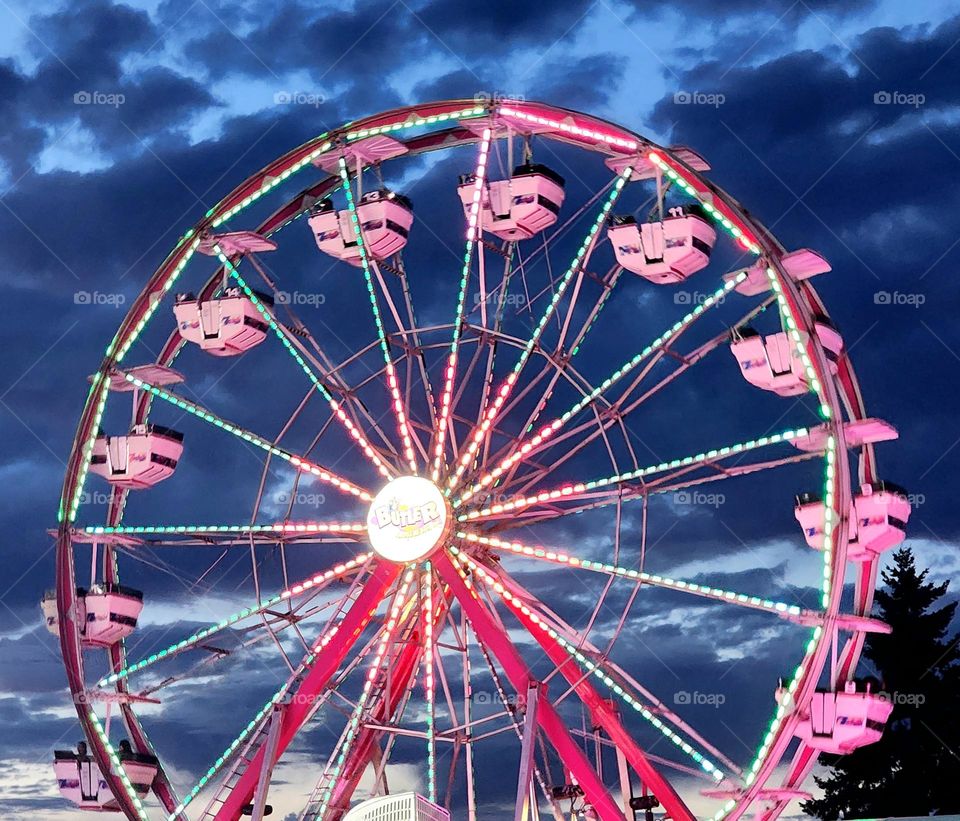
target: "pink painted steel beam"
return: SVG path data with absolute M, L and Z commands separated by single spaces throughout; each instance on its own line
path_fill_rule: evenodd
M 631 766 L 658 799 L 673 821 L 694 821 L 695 818 L 671 785 L 653 765 L 623 726 L 616 713 L 591 684 L 586 674 L 560 645 L 518 608 L 505 599 L 506 604 L 518 619 L 543 648 L 547 655 L 574 689 L 580 699 L 589 709 L 596 723 L 600 725 L 617 747 L 622 750 Z M 533 604 L 540 605 L 539 601 L 512 580 L 511 585 L 528 597 Z
M 381 561 L 376 567 L 357 598 L 340 623 L 336 636 L 323 650 L 298 689 L 292 702 L 284 714 L 277 747 L 277 758 L 281 756 L 309 716 L 316 698 L 324 689 L 372 618 L 388 589 L 400 573 L 401 565 Z M 262 747 L 247 766 L 226 801 L 216 814 L 215 821 L 238 821 L 243 807 L 251 802 L 265 753 Z
M 377 754 L 377 743 L 384 732 L 365 728 L 359 733 L 341 772 L 340 782 L 334 789 L 324 821 L 339 821 L 346 809 L 367 766 Z M 402 704 L 408 687 L 412 687 L 424 648 L 420 641 L 412 641 L 403 646 L 392 666 L 392 683 L 390 704 L 382 700 L 372 717 L 374 723 L 382 725 L 391 721 Z M 434 621 L 435 626 L 441 624 L 445 616 L 451 598 L 448 590 L 443 601 L 443 606 Z
M 460 574 L 446 553 L 438 553 L 434 560 L 438 574 L 447 583 L 471 622 L 479 638 L 498 659 L 516 692 L 524 695 L 533 676 L 515 647 L 495 623 L 486 608 L 465 584 Z M 546 698 L 539 706 L 539 725 L 562 760 L 584 791 L 585 796 L 597 812 L 601 821 L 625 821 L 625 817 L 552 705 Z

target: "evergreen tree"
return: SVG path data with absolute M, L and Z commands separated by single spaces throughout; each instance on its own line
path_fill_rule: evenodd
M 863 655 L 875 668 L 894 707 L 881 741 L 844 756 L 823 755 L 820 760 L 831 768 L 829 775 L 815 779 L 824 797 L 803 803 L 804 812 L 826 821 L 843 817 L 848 819 L 960 813 L 960 637 L 948 633 L 958 603 L 943 604 L 940 599 L 946 594 L 949 582 L 934 584 L 927 581 L 928 570 L 917 572 L 912 551 L 904 547 L 894 554 L 894 564 L 881 574 L 886 587 L 876 593 L 875 615 L 893 628 L 891 635 L 869 634 Z

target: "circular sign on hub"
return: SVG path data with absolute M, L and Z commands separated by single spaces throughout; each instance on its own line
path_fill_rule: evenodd
M 369 541 L 376 553 L 390 561 L 406 563 L 423 559 L 430 555 L 446 537 L 449 514 L 447 501 L 437 486 L 427 479 L 413 476 L 403 476 L 389 482 L 375 497 L 368 512 L 367 521 Z

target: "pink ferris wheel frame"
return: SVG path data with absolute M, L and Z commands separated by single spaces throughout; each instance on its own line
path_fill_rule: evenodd
M 817 432 L 825 460 L 824 590 L 821 610 L 796 615 L 812 628 L 811 641 L 788 689 L 790 701 L 780 705 L 757 755 L 738 783 L 725 782 L 714 791 L 726 802 L 713 818 L 735 821 L 747 810 L 760 808 L 763 819 L 774 819 L 797 794 L 816 761 L 817 750 L 800 743 L 780 780 L 773 776 L 793 740 L 798 716 L 788 703 L 805 704 L 816 688 L 840 629 L 850 633 L 832 669 L 836 687 L 852 677 L 862 649 L 876 582 L 877 561 L 858 565 L 853 611 L 844 615 L 839 608 L 846 567 L 847 515 L 852 499 L 847 456 L 849 424 L 868 418 L 850 359 L 843 355 L 834 376 L 817 335 L 811 332 L 813 317 L 828 315 L 812 284 L 792 278 L 783 264 L 784 250 L 768 230 L 692 166 L 692 152 L 664 147 L 616 125 L 582 113 L 534 102 L 454 100 L 401 108 L 354 122 L 299 146 L 241 184 L 189 230 L 143 288 L 104 354 L 79 422 L 62 490 L 57 541 L 57 600 L 62 654 L 78 716 L 95 758 L 122 812 L 130 819 L 145 818 L 143 807 L 116 767 L 116 756 L 92 708 L 78 629 L 70 614 L 77 610 L 74 547 L 78 537 L 76 518 L 90 463 L 91 451 L 112 381 L 119 375 L 141 388 L 134 417 L 145 422 L 152 400 L 172 398 L 169 392 L 124 370 L 125 356 L 204 240 L 253 202 L 302 169 L 326 161 L 332 174 L 294 197 L 258 226 L 257 233 L 268 237 L 304 212 L 306 205 L 341 186 L 350 194 L 351 170 L 344 159 L 344 147 L 379 134 L 401 135 L 406 127 L 427 130 L 403 142 L 409 152 L 425 152 L 463 144 L 479 145 L 478 176 L 482 179 L 489 147 L 501 124 L 605 154 L 621 186 L 637 174 L 662 174 L 706 208 L 719 227 L 765 262 L 765 272 L 815 388 L 823 420 Z M 430 563 L 425 585 L 432 606 L 416 626 L 422 636 L 440 628 L 453 600 L 463 609 L 480 643 L 495 657 L 511 686 L 522 695 L 532 675 L 468 579 L 483 581 L 553 659 L 577 659 L 575 689 L 607 733 L 622 747 L 630 765 L 674 819 L 694 818 L 684 802 L 600 696 L 586 670 L 604 683 L 615 681 L 587 655 L 577 656 L 559 618 L 523 604 L 532 598 L 505 574 L 472 556 L 469 548 L 488 536 L 472 532 L 470 519 L 457 521 L 457 547 L 441 550 Z M 385 600 L 400 614 L 411 583 L 402 566 L 370 558 L 363 584 L 355 584 L 336 630 L 322 638 L 323 653 L 301 671 L 292 700 L 269 734 L 271 713 L 264 714 L 258 731 L 264 742 L 233 770 L 230 786 L 204 818 L 233 819 L 259 795 L 265 758 L 277 759 L 311 715 L 310 703 L 334 680 L 357 638 Z M 439 478 L 446 452 L 454 448 L 447 436 L 457 374 L 456 344 L 437 397 L 437 425 L 424 453 L 417 454 L 412 421 L 404 416 L 397 376 L 382 337 L 385 382 L 396 405 L 400 447 L 396 466 L 361 431 L 362 423 L 345 404 L 330 396 L 329 407 L 385 477 L 407 465 Z M 623 819 L 623 814 L 546 698 L 538 702 L 537 723 L 602 819 Z M 453 451 L 449 477 L 456 503 L 488 487 L 495 477 L 468 469 L 514 386 L 508 378 L 493 394 L 472 435 Z M 348 755 L 323 796 L 323 810 L 349 799 L 365 766 L 374 757 L 376 733 L 358 724 L 347 744 Z M 126 651 L 120 643 L 108 648 L 112 696 L 133 746 L 140 752 L 154 751 L 129 697 Z M 424 664 L 431 675 L 433 661 L 412 643 L 396 654 L 385 644 L 370 652 L 411 682 Z M 152 789 L 169 818 L 186 818 L 184 805 L 161 766 Z M 201 298 L 215 294 L 224 272 L 235 274 L 243 252 L 215 246 L 223 268 L 208 281 Z M 551 549 L 494 539 L 497 549 L 552 561 L 570 561 Z M 113 489 L 103 533 L 121 534 L 125 492 Z M 475 221 L 467 228 L 467 250 L 455 334 L 460 325 L 472 244 L 475 253 L 480 234 Z M 275 446 L 270 452 L 333 483 L 347 481 Z M 860 445 L 859 480 L 877 481 L 873 445 Z M 116 553 L 105 538 L 103 564 L 104 581 L 118 583 Z M 157 358 L 158 365 L 170 366 L 183 343 L 174 332 Z M 378 702 L 376 717 L 385 724 L 400 704 L 400 692 Z M 550 439 L 567 420 L 558 420 L 528 439 L 529 451 Z M 362 266 L 375 316 L 379 316 L 374 272 L 364 257 Z M 566 486 L 546 491 L 573 500 L 586 491 Z M 479 518 L 503 514 L 490 508 L 473 509 Z

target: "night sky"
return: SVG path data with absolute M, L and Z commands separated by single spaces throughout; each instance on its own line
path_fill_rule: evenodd
M 0 269 L 5 295 L 0 393 L 3 559 L 0 612 L 0 817 L 83 819 L 59 797 L 50 762 L 53 750 L 73 747 L 80 738 L 55 639 L 41 624 L 38 601 L 54 582 L 53 539 L 60 485 L 89 382 L 130 303 L 182 234 L 239 183 L 293 147 L 351 120 L 412 103 L 487 95 L 542 101 L 607 118 L 664 145 L 688 145 L 708 159 L 714 180 L 770 228 L 787 249 L 816 248 L 834 268 L 814 282 L 847 344 L 870 414 L 895 424 L 900 440 L 878 446 L 880 475 L 908 489 L 913 506 L 907 542 L 936 581 L 960 569 L 956 504 L 948 485 L 960 459 L 958 292 L 952 281 L 960 262 L 960 16 L 949 2 L 785 2 L 671 2 L 462 3 L 455 0 L 331 3 L 177 0 L 133 3 L 0 0 Z M 766 615 L 645 588 L 634 603 L 613 657 L 739 765 L 748 765 L 774 707 L 773 689 L 797 664 L 807 631 Z M 708 487 L 693 499 L 668 495 L 650 501 L 645 569 L 814 609 L 821 557 L 808 548 L 793 517 L 793 494 L 819 488 L 821 463 L 809 462 Z M 637 411 L 627 438 L 643 465 L 815 422 L 811 401 L 782 399 L 748 386 L 724 345 Z M 141 715 L 179 790 L 189 788 L 289 673 L 278 651 L 266 642 L 182 681 Z M 128 654 L 141 658 L 254 602 L 247 551 L 158 549 L 120 558 L 123 581 L 145 591 L 146 606 Z M 185 456 L 173 479 L 130 500 L 124 520 L 135 525 L 249 521 L 265 454 L 158 403 L 155 420 L 185 432 Z M 476 149 L 466 147 L 385 167 L 386 184 L 412 197 L 416 218 L 405 260 L 422 326 L 451 321 L 462 255 L 463 213 L 455 191 L 457 175 L 472 170 Z M 260 260 L 336 363 L 376 339 L 358 270 L 320 255 L 302 219 L 278 235 L 279 251 Z M 242 358 L 222 361 L 186 350 L 175 366 L 188 377 L 182 394 L 258 433 L 275 435 L 309 390 L 309 383 L 272 337 Z M 671 325 L 743 261 L 723 238 L 707 271 L 671 291 L 625 274 L 576 362 L 597 381 Z M 603 647 L 615 629 L 633 588 L 616 584 L 595 614 L 603 579 L 513 559 L 503 563 L 520 583 Z M 343 724 L 340 712 L 318 714 L 275 772 L 275 818 L 298 812 Z M 530 266 L 504 327 L 525 339 L 548 299 L 548 277 L 567 265 L 597 207 L 592 205 L 549 254 Z M 608 508 L 515 535 L 595 559 L 612 556 L 613 513 Z M 535 140 L 535 157 L 567 178 L 564 220 L 611 180 L 597 155 Z M 511 731 L 477 749 L 483 819 L 512 803 L 518 746 Z M 293 517 L 360 520 L 366 511 L 324 486 L 301 482 Z M 313 455 L 351 480 L 375 489 L 379 478 L 342 437 L 328 433 Z M 392 788 L 424 788 L 422 744 L 402 742 L 388 771 Z M 354 551 L 350 545 L 299 548 L 288 561 L 292 579 L 325 569 Z M 726 330 L 755 303 L 730 298 L 689 334 L 691 349 Z M 571 459 L 547 482 L 607 476 L 611 459 L 600 445 Z M 270 467 L 258 522 L 285 514 L 293 473 Z M 150 362 L 174 325 L 171 306 L 163 306 L 126 363 Z M 330 413 L 315 398 L 284 441 L 293 452 L 305 450 Z M 640 557 L 641 505 L 625 505 L 620 562 L 634 568 Z M 290 188 L 256 206 L 236 227 L 250 228 L 323 172 L 308 168 Z M 107 484 L 90 476 L 77 523 L 103 523 Z M 257 566 L 266 592 L 283 586 L 278 552 L 265 548 Z M 178 290 L 198 290 L 216 269 L 214 260 L 198 256 Z M 129 423 L 129 399 L 114 395 L 102 426 L 115 434 Z M 650 186 L 628 186 L 616 211 L 646 213 Z M 630 719 L 638 739 L 655 753 L 679 761 L 662 737 Z M 684 776 L 677 783 L 696 811 L 717 809 L 696 794 L 702 784 Z M 361 392 L 374 417 L 387 412 L 384 391 L 374 383 Z M 478 712 L 491 708 L 493 682 L 480 676 Z M 420 693 L 406 713 L 411 728 L 424 726 Z M 356 382 L 377 363 L 376 349 L 349 373 Z M 181 661 L 144 679 L 144 687 L 187 668 Z M 559 387 L 550 407 L 562 411 L 577 395 Z M 766 333 L 777 329 L 772 309 L 754 323 Z M 613 263 L 606 243 L 597 251 L 599 273 Z M 540 654 L 523 644 L 532 667 L 549 672 Z M 462 812 L 462 771 L 454 787 L 454 816 Z M 505 376 L 514 353 L 502 353 L 496 374 Z M 435 392 L 441 368 L 436 354 L 429 363 Z M 568 703 L 566 717 L 580 727 L 581 711 Z M 464 400 L 477 404 L 476 380 Z

